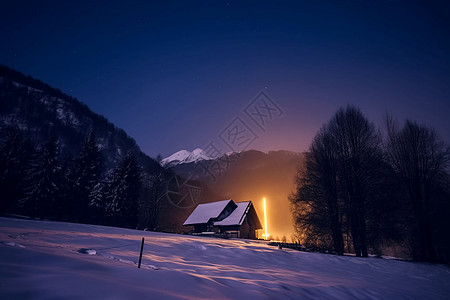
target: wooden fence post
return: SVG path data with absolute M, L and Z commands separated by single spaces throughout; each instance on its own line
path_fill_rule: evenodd
M 144 238 L 143 236 L 142 240 L 139 259 L 138 266 L 139 269 L 141 265 L 142 256 L 143 252 L 144 241 Z

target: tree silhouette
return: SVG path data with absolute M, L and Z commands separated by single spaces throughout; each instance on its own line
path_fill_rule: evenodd
M 24 139 L 21 132 L 16 126 L 8 130 L 5 138 L 0 145 L 0 189 L 1 193 L 0 206 L 0 212 L 4 212 L 18 204 L 18 201 L 24 197 L 25 193 L 25 184 L 24 180 L 31 161 L 31 156 L 34 150 L 32 144 Z
M 116 168 L 113 173 L 108 184 L 107 206 L 106 208 L 112 222 L 118 225 L 129 227 L 135 227 L 137 222 L 138 204 L 138 199 L 140 194 L 141 184 L 141 170 L 136 161 L 136 159 L 132 154 L 128 154 L 120 163 Z
M 59 141 L 53 136 L 51 136 L 44 144 L 33 160 L 30 170 L 29 179 L 27 184 L 28 188 L 25 199 L 25 210 L 29 212 L 31 216 L 43 218 L 48 217 L 53 217 L 57 218 L 61 215 L 61 211 L 66 204 L 66 181 L 59 157 Z
M 297 190 L 295 194 L 291 195 L 290 200 L 294 207 L 294 216 L 296 223 L 308 238 L 308 244 L 314 244 L 313 240 L 320 240 L 329 247 L 330 241 L 336 253 L 343 254 L 344 250 L 344 246 L 341 221 L 338 202 L 337 171 L 337 160 L 336 155 L 333 150 L 332 142 L 325 126 L 315 137 L 309 151 L 306 155 L 305 166 L 303 170 L 300 170 L 297 180 Z
M 159 213 L 161 209 L 161 202 L 163 198 L 165 191 L 165 185 L 166 183 L 163 170 L 156 170 L 154 174 L 145 174 L 143 177 L 143 190 L 140 201 L 139 210 L 139 221 L 140 227 L 145 228 L 152 230 L 157 230 L 158 226 L 159 217 Z
M 449 250 L 441 251 L 437 249 L 436 240 L 447 240 L 449 226 L 448 215 L 438 218 L 441 210 L 448 210 L 448 192 L 445 196 L 445 187 L 449 185 L 448 176 L 448 163 L 450 159 L 450 152 L 448 147 L 438 136 L 434 130 L 411 121 L 407 120 L 401 129 L 395 121 L 388 117 L 387 125 L 386 151 L 388 159 L 402 183 L 407 195 L 407 204 L 406 211 L 412 211 L 414 217 L 408 225 L 412 228 L 410 233 L 414 249 L 413 253 L 415 258 L 420 260 L 435 261 L 450 260 Z M 436 225 L 443 220 L 444 224 L 440 226 Z
M 93 191 L 95 186 L 99 183 L 102 167 L 102 160 L 100 151 L 96 143 L 94 133 L 91 131 L 86 137 L 80 154 L 75 158 L 69 175 L 71 182 L 71 201 L 72 217 L 81 221 L 87 221 L 91 218 L 89 214 L 93 212 L 89 210 L 89 205 L 91 201 L 90 196 Z
M 376 223 L 373 218 L 379 218 L 382 211 L 376 206 L 383 206 L 387 199 L 381 194 L 383 183 L 382 174 L 386 166 L 383 161 L 383 154 L 380 145 L 380 139 L 373 124 L 368 121 L 359 110 L 349 105 L 347 108 L 339 110 L 328 123 L 324 125 L 315 137 L 307 155 L 305 168 L 299 172 L 296 192 L 290 197 L 297 226 L 323 247 L 332 247 L 336 253 L 343 253 L 344 247 L 344 232 L 352 241 L 353 250 L 357 256 L 368 256 L 368 233 L 375 242 L 378 231 L 374 230 Z

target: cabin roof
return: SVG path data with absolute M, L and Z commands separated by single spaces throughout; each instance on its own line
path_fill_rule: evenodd
M 184 225 L 192 225 L 197 224 L 208 223 L 211 218 L 218 218 L 222 212 L 232 200 L 228 199 L 229 200 L 225 200 L 203 204 L 199 204 L 183 224 Z
M 245 201 L 247 202 L 242 202 L 236 203 L 237 206 L 235 210 L 227 217 L 221 221 L 215 222 L 214 221 L 214 225 L 219 226 L 241 225 L 242 225 L 243 222 L 249 210 L 251 203 L 251 201 Z

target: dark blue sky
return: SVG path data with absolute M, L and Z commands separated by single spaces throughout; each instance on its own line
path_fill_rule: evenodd
M 103 115 L 134 137 L 145 153 L 155 157 L 160 152 L 164 157 L 182 149 L 204 148 L 213 140 L 222 152 L 230 151 L 219 135 L 238 117 L 258 138 L 247 147 L 266 151 L 282 149 L 303 151 L 307 149 L 314 134 L 333 114 L 339 107 L 351 103 L 359 107 L 368 118 L 380 125 L 386 112 L 401 120 L 409 118 L 436 128 L 443 138 L 450 142 L 450 12 L 445 2 L 351 1 L 346 3 L 318 1 L 291 2 L 275 1 L 172 1 L 0 1 L 0 62 L 52 85 L 84 102 L 94 111 Z M 283 110 L 260 128 L 242 111 L 263 90 Z

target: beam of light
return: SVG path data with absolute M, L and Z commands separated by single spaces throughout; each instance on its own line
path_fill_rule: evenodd
M 266 198 L 264 196 L 263 201 L 264 217 L 264 224 L 265 234 L 263 235 L 265 238 L 266 241 L 268 239 L 268 235 L 267 220 L 266 202 Z

